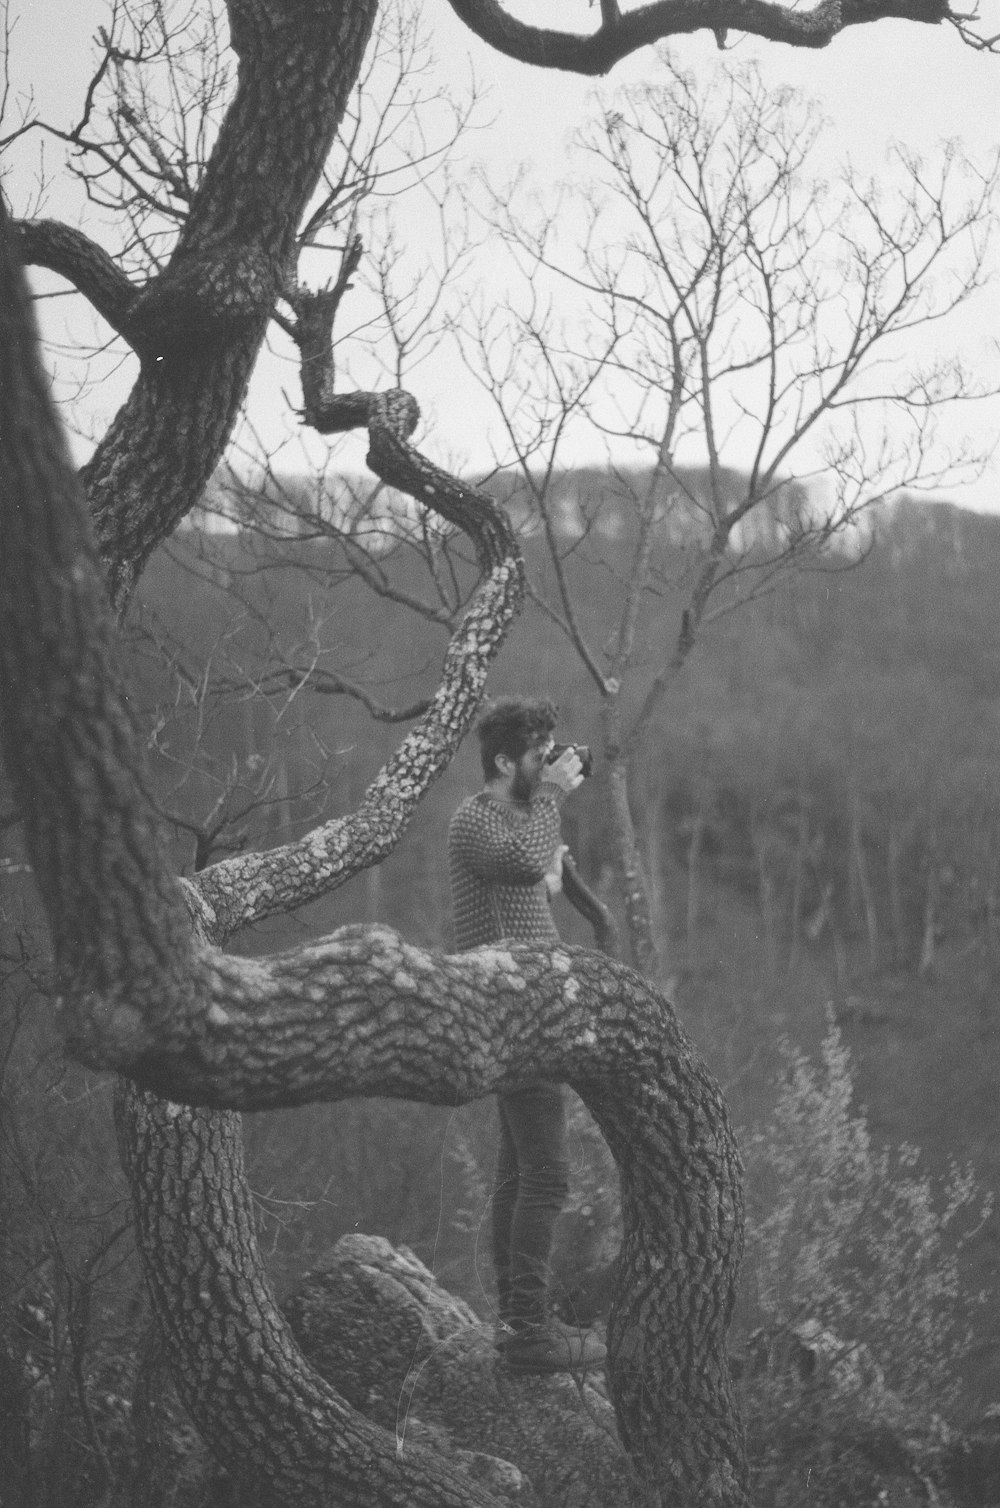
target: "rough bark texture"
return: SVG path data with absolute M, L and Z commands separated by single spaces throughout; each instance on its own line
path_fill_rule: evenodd
M 275 1497 L 309 1508 L 336 1502 L 420 1507 L 487 1504 L 493 1499 L 430 1452 L 416 1448 L 399 1458 L 393 1436 L 350 1407 L 304 1360 L 274 1300 L 255 1239 L 253 1206 L 242 1163 L 238 1118 L 229 1113 L 206 1114 L 139 1091 L 122 1081 L 120 1123 L 122 1158 L 133 1184 L 138 1238 L 173 1377 L 182 1400 L 221 1463 L 254 1493 L 264 1483 Z
M 594 953 L 549 949 L 484 950 L 454 958 L 423 953 L 383 928 L 350 928 L 292 953 L 255 961 L 227 956 L 212 945 L 210 908 L 193 906 L 201 941 L 157 853 L 125 698 L 112 663 L 110 619 L 75 487 L 68 476 L 16 284 L 3 333 L 4 459 L 15 479 L 0 584 L 4 620 L 1 653 L 4 750 L 29 821 L 29 844 L 67 975 L 75 1037 L 93 1062 L 116 1066 L 154 1090 L 126 1089 L 120 1125 L 149 1280 L 181 1395 L 220 1458 L 312 1503 L 338 1490 L 361 1502 L 418 1504 L 486 1500 L 429 1456 L 400 1461 L 393 1442 L 351 1412 L 304 1363 L 273 1303 L 255 1244 L 236 1121 L 230 1112 L 183 1109 L 176 1101 L 249 1108 L 375 1093 L 449 1103 L 475 1098 L 539 1072 L 574 1083 L 601 1125 L 621 1170 L 625 1229 L 620 1281 L 611 1320 L 609 1374 L 623 1441 L 650 1492 L 667 1484 L 676 1502 L 741 1502 L 746 1478 L 724 1349 L 742 1233 L 739 1162 L 724 1102 L 684 1039 L 667 1003 L 640 977 Z M 38 624 L 63 628 L 38 652 Z M 12 272 L 4 239 L 0 275 Z
M 649 884 L 642 871 L 642 863 L 631 810 L 627 760 L 621 723 L 622 713 L 617 696 L 604 699 L 602 710 L 607 786 L 619 881 L 624 899 L 626 927 L 631 957 L 636 967 L 654 978 L 659 977 L 663 963 L 655 939 L 650 911 Z
M 17 229 L 17 248 L 19 259 L 23 265 L 42 266 L 60 275 L 82 292 L 93 307 L 111 327 L 131 345 L 136 346 L 140 339 L 131 322 L 131 311 L 140 290 L 132 284 L 109 254 L 78 229 L 50 220 L 21 221 Z
M 386 857 L 396 844 L 429 784 L 446 769 L 466 730 L 485 690 L 486 675 L 523 600 L 523 573 L 514 537 L 506 519 L 488 496 L 458 482 L 425 459 L 406 442 L 417 421 L 416 405 L 409 395 L 396 391 L 384 395 L 352 394 L 348 404 L 354 422 L 367 423 L 370 438 L 369 465 L 383 480 L 415 497 L 424 507 L 464 530 L 474 545 L 481 579 L 465 617 L 449 644 L 438 689 L 427 711 L 366 792 L 357 811 L 312 830 L 305 839 L 276 851 L 250 854 L 215 865 L 199 875 L 198 894 L 212 911 L 211 939 L 219 944 L 239 928 L 317 897 Z
M 330 149 L 349 93 L 358 74 L 377 10 L 377 0 L 230 0 L 231 41 L 239 59 L 237 89 L 168 268 L 135 297 L 129 314 L 129 337 L 141 358 L 140 378 L 83 474 L 114 603 L 124 605 L 150 553 L 197 501 L 223 454 L 279 294 L 294 275 L 295 236 Z
M 623 1443 L 653 1502 L 735 1504 L 744 1501 L 745 1469 L 725 1350 L 742 1237 L 739 1158 L 722 1096 L 682 1034 L 670 1007 L 643 978 L 595 953 L 559 947 L 488 949 L 453 957 L 422 952 L 386 929 L 355 926 L 284 958 L 249 962 L 218 955 L 209 1037 L 181 1044 L 153 1069 L 159 1091 L 254 1106 L 372 1093 L 455 1104 L 518 1082 L 533 1073 L 566 1080 L 579 1092 L 601 1126 L 621 1173 L 624 1237 L 609 1328 L 609 1380 Z M 309 1382 L 269 1299 L 259 1257 L 252 1257 L 236 1126 L 227 1112 L 197 1112 L 133 1089 L 123 1107 L 123 1146 L 138 1199 L 141 1240 L 183 1398 L 227 1462 L 260 1458 L 263 1429 L 299 1492 L 335 1473 L 332 1439 L 342 1408 Z M 391 1443 L 364 1439 L 374 1503 L 394 1502 L 400 1463 Z M 270 1378 L 264 1390 L 240 1391 L 225 1359 L 240 1344 L 251 1349 L 256 1376 Z M 297 1417 L 306 1408 L 326 1421 L 311 1447 Z M 410 1502 L 428 1502 L 417 1479 L 407 1486 Z M 348 1431 L 343 1449 L 354 1453 L 360 1437 Z
M 402 394 L 352 400 L 353 422 L 367 422 L 378 473 L 469 530 L 484 574 L 477 599 L 450 652 L 440 692 L 420 729 L 374 784 L 361 814 L 284 851 L 233 861 L 184 888 L 169 871 L 146 797 L 139 738 L 115 662 L 114 627 L 84 507 L 48 399 L 7 234 L 0 245 L 0 453 L 4 510 L 0 581 L 0 729 L 64 983 L 64 1020 L 72 1048 L 88 1061 L 130 1074 L 120 1094 L 121 1149 L 132 1181 L 140 1241 L 165 1345 L 183 1398 L 218 1457 L 286 1502 L 420 1505 L 489 1502 L 487 1491 L 425 1449 L 397 1452 L 395 1439 L 351 1409 L 304 1361 L 273 1301 L 254 1237 L 236 1109 L 376 1093 L 455 1104 L 541 1073 L 574 1083 L 602 1126 L 622 1173 L 625 1237 L 609 1336 L 609 1377 L 622 1440 L 650 1502 L 741 1504 L 746 1472 L 724 1351 L 742 1232 L 739 1159 L 722 1096 L 687 1044 L 667 1003 L 639 976 L 594 954 L 551 948 L 485 950 L 458 958 L 420 952 L 383 928 L 353 928 L 276 959 L 233 959 L 218 946 L 233 928 L 321 893 L 387 852 L 427 783 L 449 760 L 481 697 L 486 670 L 520 601 L 520 565 L 499 514 L 411 451 L 412 407 Z M 195 502 L 221 456 L 278 293 L 292 277 L 294 235 L 362 57 L 375 0 L 232 0 L 229 17 L 240 66 L 237 91 L 175 253 L 163 274 L 133 294 L 91 260 L 91 279 L 141 356 L 141 377 L 83 476 L 115 603 L 121 607 L 148 554 Z M 86 262 L 79 245 L 47 236 L 50 255 Z
M 77 477 L 73 476 L 34 350 L 34 331 L 23 287 L 16 284 L 10 239 L 3 238 L 0 269 L 10 287 L 0 355 L 0 381 L 7 421 L 0 436 L 0 457 L 8 482 L 0 572 L 0 677 L 3 681 L 3 732 L 8 769 L 20 788 L 30 847 L 66 983 L 63 1011 L 66 1030 L 78 1055 L 98 1066 L 126 1067 L 148 1049 L 160 1026 L 197 1016 L 207 986 L 190 945 L 193 915 L 203 935 L 219 946 L 235 929 L 323 894 L 390 852 L 431 781 L 445 769 L 479 706 L 488 670 L 522 601 L 522 570 L 511 531 L 495 504 L 428 465 L 406 442 L 416 407 L 402 394 L 367 399 L 373 464 L 397 485 L 407 485 L 471 536 L 483 575 L 466 616 L 453 637 L 431 707 L 371 786 L 360 809 L 279 850 L 242 856 L 203 872 L 196 888 L 182 887 L 171 874 L 145 792 L 139 737 L 115 656 L 115 631 Z
M 23 283 L 17 276 L 10 237 L 0 234 L 0 276 L 3 293 L 0 333 L 0 471 L 4 508 L 0 574 L 0 666 L 5 760 L 17 789 L 37 880 L 50 922 L 59 962 L 72 972 L 78 993 L 109 1003 L 118 993 L 126 958 L 132 989 L 171 1010 L 190 995 L 190 924 L 145 794 L 138 733 L 117 665 L 114 629 L 79 481 L 73 473 L 35 350 L 36 338 Z
M 616 0 L 601 0 L 601 26 L 588 35 L 545 29 L 521 21 L 507 12 L 497 0 L 449 0 L 457 15 L 474 31 L 498 51 L 526 63 L 589 75 L 603 75 L 628 54 L 667 37 L 708 29 L 724 36 L 728 28 L 799 47 L 823 48 L 847 26 L 869 24 L 880 19 L 893 18 L 938 25 L 952 14 L 944 0 L 825 0 L 806 11 L 764 0 L 659 0 L 622 13 Z

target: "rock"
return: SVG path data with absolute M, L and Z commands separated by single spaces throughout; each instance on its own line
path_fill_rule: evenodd
M 991 1420 L 988 1414 L 984 1424 L 978 1429 L 948 1443 L 939 1451 L 939 1475 L 957 1502 L 970 1508 L 996 1508 L 1000 1501 L 1000 1414 Z
M 453 1458 L 494 1492 L 520 1504 L 558 1504 L 567 1508 L 599 1508 L 628 1499 L 626 1459 L 618 1442 L 613 1411 L 603 1391 L 603 1379 L 581 1383 L 570 1376 L 515 1376 L 508 1373 L 494 1347 L 492 1333 L 467 1304 L 447 1293 L 413 1253 L 377 1237 L 353 1235 L 341 1238 L 322 1265 L 310 1273 L 284 1308 L 301 1348 L 314 1366 L 351 1404 L 395 1432 L 399 1449 L 417 1441 L 449 1449 Z

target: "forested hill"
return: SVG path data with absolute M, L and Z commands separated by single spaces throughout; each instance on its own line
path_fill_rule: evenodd
M 877 1135 L 922 1146 L 935 1167 L 972 1157 L 981 1180 L 995 1187 L 1000 1170 L 996 1085 L 1000 1053 L 1000 519 L 905 498 L 878 513 L 867 558 L 794 575 L 710 625 L 668 695 L 637 761 L 632 795 L 681 1016 L 725 1085 L 742 1127 L 759 1121 L 773 1096 L 781 1036 L 814 1051 L 832 1006 L 858 1064 L 858 1089 Z M 143 585 L 140 616 L 155 633 L 136 642 L 147 705 L 160 708 L 151 745 L 165 808 L 177 814 L 177 860 L 188 867 L 241 844 L 277 841 L 327 813 L 352 808 L 403 728 L 371 719 L 354 698 L 313 693 L 294 676 L 262 677 L 282 660 L 345 676 L 387 707 L 432 691 L 448 631 L 385 595 L 400 586 L 440 607 L 453 579 L 438 556 L 436 584 L 412 550 L 379 559 L 375 593 L 332 542 L 300 537 L 293 546 L 188 530 L 153 562 Z M 265 949 L 348 920 L 381 918 L 427 945 L 450 941 L 444 841 L 450 811 L 480 778 L 472 740 L 429 796 L 395 855 L 346 890 L 236 945 Z M 594 745 L 598 769 L 565 810 L 566 833 L 583 871 L 615 903 L 600 767 L 600 715 L 593 685 L 550 617 L 529 604 L 491 678 L 492 691 L 550 692 L 561 702 L 565 735 Z M 618 608 L 628 565 L 628 529 L 594 531 L 565 561 L 585 631 L 600 650 Z M 677 640 L 687 542 L 665 539 L 656 594 L 643 631 L 647 675 L 653 675 Z M 993 1284 L 1000 1242 L 995 1216 L 974 1251 L 976 1281 Z M 526 557 L 536 585 L 551 575 L 538 536 L 526 538 Z M 189 591 L 188 572 L 216 581 L 218 592 Z M 162 670 L 162 648 L 176 634 L 175 669 Z M 220 682 L 215 696 L 198 670 L 207 658 Z M 573 940 L 587 941 L 566 910 L 559 923 Z M 283 558 L 284 569 L 259 569 L 270 552 Z
M 705 630 L 641 754 L 635 800 L 657 862 L 674 883 L 690 857 L 693 831 L 706 880 L 729 886 L 764 909 L 764 932 L 772 950 L 798 946 L 802 927 L 866 955 L 872 966 L 928 972 L 941 943 L 993 946 L 1000 908 L 998 764 L 1000 721 L 1000 519 L 904 498 L 878 513 L 871 550 L 861 564 L 798 573 Z M 353 700 L 298 691 L 293 708 L 281 704 L 282 679 L 267 707 L 248 692 L 268 654 L 341 672 L 385 704 L 403 705 L 432 688 L 446 632 L 361 584 L 327 543 L 303 541 L 284 553 L 287 569 L 260 571 L 259 543 L 251 549 L 242 535 L 187 533 L 153 564 L 142 596 L 160 624 L 173 622 L 189 668 L 210 652 L 217 672 L 228 666 L 233 712 L 202 733 L 209 751 L 225 758 L 256 754 L 281 709 L 280 787 L 289 799 L 257 816 L 271 830 L 296 815 L 293 797 L 307 782 L 287 735 L 306 723 L 335 754 L 334 800 L 349 806 L 400 733 L 397 725 L 372 723 Z M 530 604 L 494 672 L 493 690 L 551 689 L 561 702 L 568 734 L 599 745 L 598 706 L 590 683 L 557 628 Z M 610 529 L 567 563 L 584 629 L 599 646 L 615 616 L 628 545 Z M 682 600 L 667 562 L 645 635 L 650 676 L 673 646 Z M 604 849 L 598 776 L 575 821 L 581 860 L 597 875 Z M 437 822 L 457 790 L 478 779 L 472 752 L 463 755 L 417 827 Z M 424 568 L 407 556 L 385 565 L 386 580 L 427 597 Z M 218 580 L 218 593 L 188 593 L 184 580 L 189 569 Z M 535 540 L 526 539 L 529 568 L 537 579 L 547 570 Z M 150 677 L 146 700 L 169 696 L 169 677 Z M 442 919 L 430 916 L 420 930 L 444 929 Z M 669 913 L 664 920 L 674 933 L 684 919 Z
M 814 997 L 838 999 L 845 1019 L 900 1022 L 899 1005 L 886 1005 L 886 981 L 906 981 L 934 1014 L 935 991 L 961 990 L 964 1027 L 953 1025 L 938 1069 L 948 1078 L 952 1056 L 997 1056 L 996 984 L 1000 973 L 1000 520 L 905 498 L 880 512 L 868 557 L 853 567 L 800 573 L 710 626 L 668 697 L 639 758 L 633 793 L 681 1000 L 709 1050 L 736 1061 L 761 1008 L 788 1023 L 789 999 L 806 975 Z M 199 713 L 199 753 L 176 732 L 159 774 L 175 787 L 186 757 L 191 771 L 173 800 L 207 812 L 218 795 L 210 771 L 265 759 L 272 736 L 270 796 L 248 812 L 231 841 L 263 842 L 311 819 L 317 775 L 332 781 L 323 809 L 351 807 L 401 732 L 399 725 L 372 722 L 353 699 L 316 694 L 279 679 L 270 700 L 251 693 L 264 657 L 279 643 L 286 658 L 343 672 L 384 703 L 404 704 L 433 688 L 446 633 L 334 567 L 329 543 L 300 542 L 292 553 L 299 568 L 263 572 L 243 536 L 187 533 L 154 563 L 144 586 L 143 603 L 189 640 L 188 669 L 207 653 L 232 682 L 211 720 Z M 380 916 L 425 942 L 448 942 L 448 902 L 442 855 L 448 813 L 480 777 L 469 745 L 425 804 L 401 848 L 383 868 L 295 925 L 325 926 L 356 916 Z M 591 683 L 550 620 L 529 605 L 493 675 L 493 691 L 550 690 L 561 702 L 567 735 L 600 746 L 598 707 Z M 585 628 L 600 645 L 620 594 L 626 543 L 609 530 L 590 545 L 602 555 L 598 569 L 575 552 L 567 565 L 587 587 L 579 600 Z M 569 837 L 584 869 L 613 899 L 598 758 L 597 773 L 566 814 Z M 669 560 L 646 632 L 648 671 L 652 674 L 675 639 L 681 595 L 670 587 Z M 974 1067 L 955 1061 L 962 1085 L 963 1146 L 981 1139 L 976 1118 L 996 1119 Z M 184 578 L 188 569 L 214 575 L 221 588 L 193 618 Z M 394 584 L 425 591 L 420 568 L 403 558 Z M 173 681 L 161 674 L 147 679 L 147 700 L 171 701 Z M 531 572 L 545 572 L 536 540 L 525 545 Z M 192 862 L 191 834 L 178 828 L 178 857 Z M 926 1124 L 930 1110 L 911 1074 L 913 1104 Z M 886 1116 L 895 1128 L 908 1123 L 903 1111 Z

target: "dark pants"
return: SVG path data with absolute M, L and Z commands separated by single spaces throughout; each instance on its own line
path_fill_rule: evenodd
M 500 1132 L 493 1206 L 493 1241 L 500 1319 L 518 1328 L 546 1321 L 549 1308 L 550 1261 L 556 1222 L 568 1192 L 568 1168 L 562 1086 L 538 1081 L 498 1098 Z

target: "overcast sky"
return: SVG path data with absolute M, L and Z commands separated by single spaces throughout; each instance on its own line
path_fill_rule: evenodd
M 1000 142 L 1000 58 L 972 51 L 949 29 L 885 22 L 852 29 L 821 51 L 804 51 L 730 37 L 733 58 L 757 57 L 768 80 L 800 87 L 818 98 L 834 125 L 830 143 L 868 172 L 884 172 L 887 147 L 894 138 L 929 155 L 946 137 L 959 137 L 969 150 L 987 152 Z M 490 129 L 478 135 L 472 150 L 500 172 L 521 159 L 532 163 L 538 173 L 563 171 L 562 143 L 571 128 L 585 122 L 595 82 L 515 65 L 481 45 L 456 20 L 444 0 L 428 0 L 423 8 L 445 76 L 464 70 L 467 58 L 489 93 Z M 105 0 L 12 0 L 17 23 L 10 45 L 15 85 L 30 84 L 40 111 L 66 123 L 75 115 L 86 79 L 92 36 L 107 14 Z M 994 283 L 967 321 L 955 329 L 955 343 L 974 353 L 1000 336 L 1000 283 Z M 544 5 L 520 7 L 525 16 L 544 14 L 547 25 L 586 25 L 596 12 L 585 5 L 546 0 Z M 676 39 L 673 46 L 679 62 L 696 69 L 714 61 L 719 53 L 711 36 Z M 653 75 L 656 56 L 648 49 L 619 67 L 602 87 Z M 975 506 L 1000 508 L 1000 474 L 995 465 L 987 479 L 960 499 Z M 446 446 L 461 446 L 461 437 L 447 434 L 447 405 L 430 394 Z M 1000 431 L 1000 400 L 980 409 L 983 430 Z M 984 24 L 1000 33 L 1000 0 L 983 0 Z M 280 401 L 273 379 L 263 376 L 260 389 L 264 409 Z M 21 172 L 7 180 L 16 207 L 29 182 Z M 52 199 L 47 212 L 56 212 L 60 202 Z M 430 372 L 429 384 L 443 380 Z

